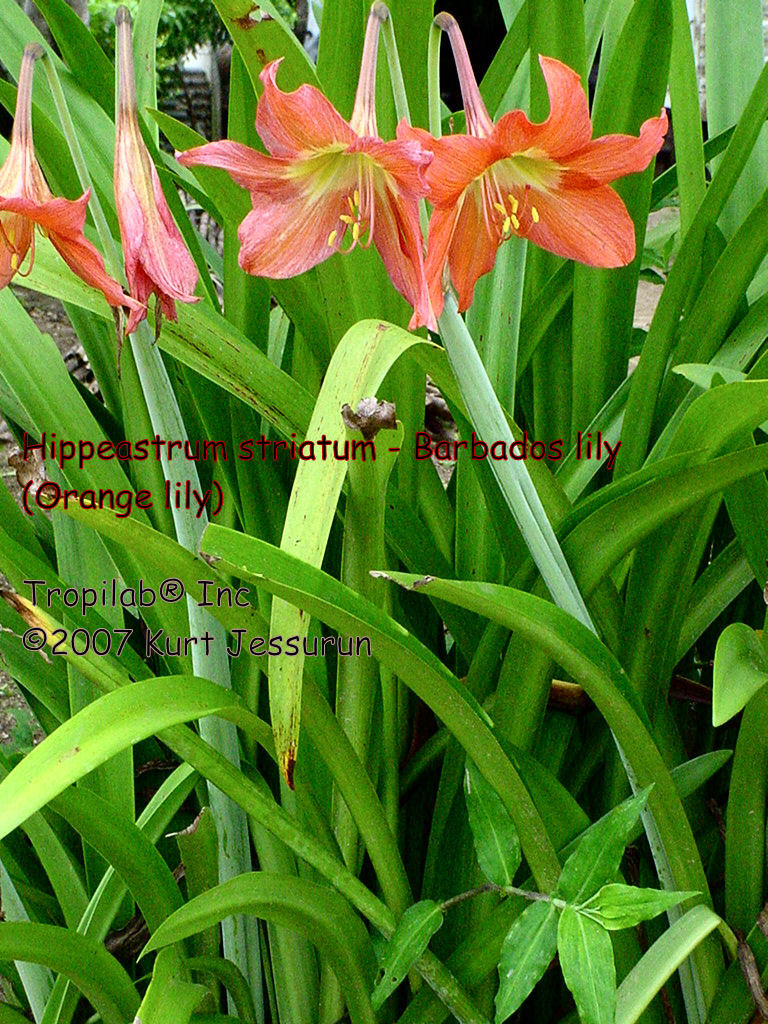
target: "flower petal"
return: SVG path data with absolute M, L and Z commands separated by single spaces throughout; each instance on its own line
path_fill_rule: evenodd
M 247 273 L 277 279 L 286 279 L 305 272 L 332 255 L 335 249 L 327 243 L 331 232 L 338 227 L 339 215 L 346 210 L 341 194 L 326 198 L 319 204 L 306 197 L 295 183 L 283 182 L 281 187 L 275 182 L 271 192 L 254 192 L 252 196 L 253 208 L 241 224 L 238 233 L 241 244 L 239 264 Z
M 330 102 L 317 88 L 306 84 L 291 92 L 284 92 L 276 85 L 276 75 L 282 58 L 269 63 L 259 75 L 265 89 L 257 104 L 256 127 L 259 135 L 272 156 L 291 159 L 300 156 L 305 156 L 314 150 L 326 148 L 335 143 L 350 144 L 357 137 L 355 133 Z
M 620 177 L 644 170 L 661 148 L 668 128 L 667 112 L 663 109 L 660 117 L 647 119 L 641 127 L 639 137 L 621 134 L 606 135 L 592 141 L 580 152 L 568 158 L 564 184 L 576 183 L 571 175 L 583 175 L 595 182 L 606 184 Z
M 501 155 L 492 139 L 463 135 L 447 136 L 432 141 L 432 150 L 434 158 L 427 169 L 426 176 L 430 190 L 429 199 L 436 205 L 451 205 L 457 202 L 465 188 L 474 180 L 480 177 Z
M 587 98 L 578 75 L 575 71 L 556 59 L 540 56 L 539 61 L 545 78 L 550 104 L 550 113 L 545 122 L 538 124 L 532 123 L 522 111 L 515 110 L 501 116 L 493 131 L 492 138 L 507 157 L 531 149 L 539 150 L 541 154 L 555 161 L 587 146 L 593 136 Z
M 261 189 L 265 175 L 275 177 L 276 167 L 288 167 L 288 161 L 271 158 L 246 145 L 228 140 L 222 140 L 210 143 L 176 154 L 177 160 L 184 166 L 204 165 L 224 169 L 236 183 L 252 192 Z
M 621 199 L 608 185 L 600 185 L 589 189 L 560 189 L 547 193 L 531 191 L 530 201 L 536 208 L 539 219 L 536 224 L 532 221 L 529 207 L 522 213 L 520 233 L 541 247 L 562 257 L 579 261 L 590 266 L 609 268 L 624 266 L 632 262 L 635 255 L 635 227 Z
M 349 152 L 364 152 L 398 183 L 398 191 L 412 199 L 417 200 L 426 196 L 429 190 L 425 173 L 433 158 L 431 150 L 423 148 L 421 141 L 407 135 L 404 131 L 402 124 L 398 126 L 398 138 L 393 141 L 386 141 L 370 138 L 361 139 L 349 147 Z
M 154 292 L 161 299 L 165 317 L 176 320 L 175 301 L 199 301 L 193 294 L 199 276 L 196 266 L 170 213 L 154 166 L 147 156 L 146 167 L 137 168 L 137 173 L 148 174 L 153 192 L 151 199 L 146 194 L 145 182 L 135 183 L 126 162 L 116 176 L 117 209 L 123 243 L 126 273 L 132 294 L 145 306 L 149 295 Z M 134 329 L 139 320 L 133 314 L 129 328 L 129 334 Z
M 448 258 L 449 248 L 460 209 L 456 206 L 449 207 L 435 207 L 429 220 L 427 251 L 425 262 L 425 271 L 432 307 L 436 316 L 440 316 L 444 306 L 443 277 Z
M 415 308 L 411 324 L 425 324 L 433 330 L 437 330 L 436 320 L 431 304 L 424 268 L 417 202 L 395 194 L 383 183 L 377 181 L 375 195 L 375 221 L 374 242 L 394 287 Z
M 5 217 L 0 216 L 0 289 L 7 285 L 21 267 L 32 244 L 34 227 L 31 221 L 17 214 L 6 213 Z
M 465 194 L 461 203 L 449 248 L 449 262 L 450 276 L 458 295 L 458 309 L 462 311 L 471 306 L 476 280 L 493 268 L 499 243 L 498 230 L 483 215 L 481 184 L 477 181 Z
M 56 197 L 44 203 L 22 197 L 0 198 L 0 210 L 17 213 L 36 223 L 47 232 L 51 242 L 71 269 L 87 283 L 101 291 L 110 305 L 134 308 L 137 304 L 123 292 L 118 282 L 107 274 L 101 254 L 85 237 L 82 232 L 85 220 L 85 211 L 90 194 L 90 190 L 74 201 Z

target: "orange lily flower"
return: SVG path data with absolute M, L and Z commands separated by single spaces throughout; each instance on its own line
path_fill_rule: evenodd
M 117 307 L 133 305 L 133 301 L 124 294 L 118 282 L 107 274 L 100 252 L 82 235 L 90 190 L 75 201 L 53 197 L 34 154 L 32 133 L 31 100 L 34 63 L 44 53 L 37 43 L 25 47 L 19 76 L 15 116 L 9 153 L 0 170 L 0 288 L 5 287 L 16 274 L 26 276 L 31 270 L 34 257 L 35 224 L 43 231 L 71 269 L 84 281 L 102 292 L 110 305 Z M 29 252 L 30 264 L 25 273 L 20 270 Z
M 236 182 L 250 191 L 253 208 L 239 227 L 240 266 L 248 273 L 276 279 L 290 278 L 316 266 L 336 252 L 376 245 L 394 286 L 415 309 L 413 320 L 435 326 L 424 272 L 423 247 L 418 218 L 418 201 L 428 193 L 424 172 L 432 156 L 416 141 L 405 138 L 405 122 L 398 125 L 396 141 L 382 141 L 377 134 L 375 107 L 376 61 L 380 23 L 389 15 L 384 4 L 374 4 L 368 21 L 359 82 L 351 120 L 347 122 L 320 91 L 308 84 L 286 94 L 275 83 L 280 60 L 269 63 L 260 74 L 265 89 L 257 107 L 256 128 L 271 156 L 229 140 L 211 143 L 177 155 L 183 166 L 202 164 L 224 168 Z
M 122 6 L 116 12 L 119 58 L 119 82 L 114 171 L 114 190 L 128 282 L 132 294 L 140 304 L 130 315 L 127 330 L 130 334 L 146 316 L 149 296 L 155 293 L 161 315 L 173 321 L 177 319 L 175 301 L 192 302 L 200 301 L 193 294 L 198 278 L 198 271 L 168 208 L 155 167 L 141 136 L 138 122 L 131 35 L 131 21 L 128 9 Z
M 492 269 L 499 244 L 517 234 L 560 256 L 598 267 L 617 267 L 629 264 L 635 257 L 635 227 L 621 199 L 608 183 L 622 176 L 645 169 L 661 147 L 667 128 L 666 111 L 642 124 L 639 137 L 616 134 L 593 139 L 587 99 L 576 72 L 553 58 L 539 57 L 550 100 L 550 116 L 541 124 L 532 123 L 521 110 L 508 111 L 494 125 L 482 100 L 458 24 L 450 14 L 441 13 L 435 22 L 448 33 L 453 48 L 465 109 L 467 133 L 435 139 L 419 129 L 410 129 L 412 136 L 429 145 L 435 156 L 427 171 L 433 213 L 429 225 L 426 267 L 433 307 L 439 315 L 443 305 L 444 279 L 446 268 L 458 295 L 459 311 L 470 307 L 476 280 Z

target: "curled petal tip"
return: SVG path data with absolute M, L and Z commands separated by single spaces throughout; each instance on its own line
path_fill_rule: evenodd
M 42 45 L 38 43 L 28 43 L 24 50 L 24 56 L 32 60 L 36 60 L 44 56 L 45 51 Z
M 284 58 L 280 57 L 269 62 L 263 69 L 259 75 L 260 80 L 266 85 L 268 83 L 274 86 L 276 85 L 276 78 L 277 72 Z
M 126 23 L 130 26 L 132 23 L 131 15 L 127 6 L 122 5 L 117 8 L 115 15 L 115 25 L 118 27 Z

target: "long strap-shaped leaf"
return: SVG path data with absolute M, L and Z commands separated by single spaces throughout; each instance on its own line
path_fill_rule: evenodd
M 139 1005 L 139 997 L 126 971 L 102 946 L 94 940 L 60 927 L 23 922 L 9 923 L 0 924 L 0 960 L 17 960 L 43 964 L 71 979 L 99 1013 L 106 1024 L 123 1024 L 134 1017 Z
M 354 409 L 361 399 L 375 394 L 385 376 L 397 359 L 413 345 L 425 344 L 423 340 L 393 325 L 374 321 L 361 321 L 349 330 L 341 340 L 328 367 L 307 433 L 307 439 L 315 441 L 324 437 L 339 442 L 342 449 L 348 436 L 341 416 L 341 408 L 346 402 Z M 346 462 L 333 458 L 299 463 L 286 515 L 281 544 L 282 549 L 313 566 L 321 565 L 346 470 Z M 279 655 L 270 657 L 269 672 L 270 709 L 280 767 L 287 782 L 291 785 L 299 740 L 301 691 L 304 656 Z M 308 635 L 309 619 L 303 610 L 278 599 L 273 602 L 270 630 L 271 636 L 298 637 L 300 641 Z
M 388 577 L 398 582 L 455 602 L 506 626 L 538 644 L 585 688 L 608 723 L 636 785 L 655 787 L 648 801 L 654 824 L 649 833 L 649 841 L 661 843 L 661 850 L 653 850 L 657 862 L 668 866 L 675 889 L 701 892 L 708 899 L 708 885 L 691 827 L 668 771 L 646 725 L 646 720 L 626 672 L 594 634 L 548 602 L 526 593 L 495 585 L 426 579 L 390 572 Z M 721 955 L 715 944 L 707 943 L 698 950 L 694 959 L 706 991 L 713 991 L 722 967 Z
M 163 947 L 209 928 L 231 914 L 251 914 L 301 932 L 329 957 L 344 992 L 352 1021 L 362 1024 L 374 1024 L 375 1020 L 369 997 L 375 971 L 375 962 L 368 934 L 347 903 L 331 888 L 300 878 L 258 872 L 240 876 L 198 896 L 168 918 L 154 934 L 145 951 Z
M 200 548 L 204 553 L 220 560 L 221 568 L 252 582 L 322 620 L 346 635 L 368 637 L 373 655 L 393 671 L 415 693 L 428 704 L 462 744 L 482 774 L 502 798 L 518 829 L 524 853 L 540 887 L 548 892 L 559 875 L 559 863 L 545 828 L 527 790 L 497 741 L 484 711 L 450 671 L 398 623 L 378 608 L 329 576 L 266 543 L 225 528 L 213 525 L 208 527 Z

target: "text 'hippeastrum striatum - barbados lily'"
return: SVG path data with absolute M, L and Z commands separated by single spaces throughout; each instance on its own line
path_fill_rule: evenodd
M 429 226 L 426 267 L 433 307 L 438 316 L 442 308 L 446 268 L 457 294 L 460 312 L 471 305 L 476 280 L 492 269 L 499 244 L 516 234 L 562 257 L 605 268 L 628 265 L 635 257 L 635 229 L 623 202 L 609 183 L 625 175 L 645 169 L 661 147 L 667 128 L 666 111 L 642 124 L 639 137 L 615 134 L 593 139 L 587 99 L 577 73 L 554 58 L 539 57 L 549 96 L 550 112 L 546 122 L 533 124 L 521 110 L 509 111 L 494 124 L 482 100 L 458 24 L 450 14 L 441 13 L 435 23 L 448 34 L 453 49 L 464 103 L 467 133 L 435 139 L 421 129 L 409 128 L 409 135 L 431 149 L 435 157 L 426 171 L 433 208 Z
M 406 123 L 398 125 L 396 141 L 384 141 L 378 137 L 375 110 L 376 59 L 381 22 L 389 16 L 385 4 L 375 3 L 368 20 L 360 76 L 352 115 L 348 123 L 319 90 L 307 84 L 288 94 L 275 84 L 280 60 L 267 64 L 260 76 L 265 88 L 257 107 L 256 128 L 270 156 L 229 140 L 210 143 L 179 155 L 180 162 L 186 166 L 204 164 L 226 169 L 235 181 L 250 191 L 253 208 L 239 228 L 241 267 L 249 273 L 271 278 L 291 278 L 317 265 L 335 253 L 375 244 L 394 286 L 414 308 L 414 320 L 435 327 L 424 271 L 422 239 L 419 226 L 418 201 L 428 193 L 424 173 L 432 155 L 415 140 L 405 137 Z
M 0 171 L 0 288 L 6 286 L 17 273 L 25 276 L 31 271 L 34 255 L 36 225 L 43 231 L 68 265 L 85 282 L 101 291 L 112 306 L 117 307 L 135 305 L 115 280 L 107 274 L 102 257 L 96 248 L 84 237 L 83 230 L 90 190 L 76 200 L 53 197 L 34 153 L 32 130 L 32 86 L 35 61 L 44 54 L 39 44 L 29 44 L 24 51 L 19 75 L 16 108 L 9 153 Z M 29 260 L 28 270 L 21 270 L 28 254 Z
M 130 334 L 146 316 L 148 299 L 154 293 L 157 297 L 160 314 L 173 321 L 177 320 L 175 301 L 194 302 L 199 300 L 193 294 L 199 275 L 193 260 L 171 215 L 156 170 L 141 136 L 138 122 L 129 10 L 123 6 L 117 9 L 116 19 L 119 60 L 119 83 L 114 170 L 114 190 L 128 282 L 132 295 L 142 305 L 131 313 L 127 328 Z

